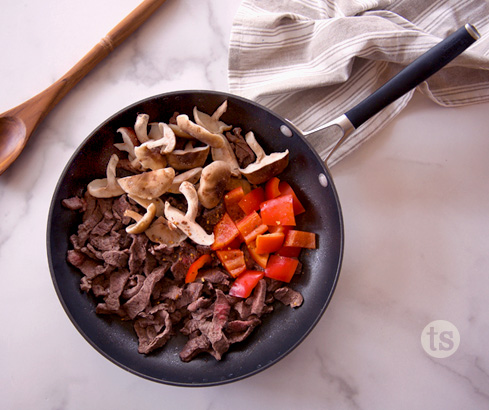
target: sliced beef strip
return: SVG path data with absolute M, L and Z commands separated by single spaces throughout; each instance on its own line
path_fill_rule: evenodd
M 285 286 L 276 290 L 274 294 L 275 299 L 281 302 L 286 305 L 288 305 L 295 308 L 301 306 L 303 302 L 303 296 L 298 292 L 294 290 L 289 287 Z
M 250 313 L 259 317 L 262 315 L 264 310 L 266 306 L 265 302 L 266 294 L 266 281 L 263 279 L 261 279 L 253 291 L 253 294 Z
M 109 281 L 109 293 L 105 301 L 107 309 L 116 312 L 120 309 L 120 297 L 124 289 L 125 285 L 131 274 L 128 269 L 114 271 L 110 276 Z
M 129 249 L 129 269 L 131 273 L 138 273 L 144 264 L 146 258 L 147 252 L 147 247 L 148 239 L 146 235 L 130 235 L 132 239 L 132 243 Z
M 256 157 L 253 151 L 246 142 L 244 137 L 241 134 L 242 129 L 237 127 L 232 130 L 234 132 L 226 132 L 225 135 L 235 153 L 240 168 L 244 168 L 255 161 Z
M 122 293 L 122 297 L 127 300 L 131 298 L 138 293 L 141 288 L 143 285 L 145 280 L 145 276 L 138 274 L 133 274 L 126 283 L 125 288 L 124 288 Z
M 134 328 L 139 340 L 138 353 L 147 354 L 165 345 L 172 335 L 172 321 L 164 303 L 156 306 L 150 310 L 148 315 L 144 315 L 144 317 L 139 318 L 135 321 Z
M 92 279 L 99 275 L 106 273 L 108 271 L 108 267 L 88 257 L 82 253 L 76 250 L 69 250 L 67 256 L 67 261 L 74 266 L 80 270 L 88 279 Z
M 139 292 L 126 302 L 122 306 L 126 312 L 130 319 L 134 319 L 139 313 L 145 310 L 150 301 L 151 296 L 154 287 L 157 282 L 163 278 L 168 267 L 169 266 L 160 266 L 151 273 L 145 280 Z
M 257 318 L 251 318 L 253 319 L 242 321 L 244 320 L 237 320 L 229 322 L 226 329 L 226 333 L 228 340 L 231 344 L 241 342 L 247 338 L 253 331 L 257 326 L 261 324 L 261 320 Z
M 103 252 L 101 256 L 104 262 L 117 268 L 123 268 L 127 267 L 129 257 L 127 248 L 123 250 L 111 250 Z
M 77 196 L 73 197 L 62 200 L 62 206 L 70 210 L 75 211 L 85 212 L 87 208 L 87 203 L 84 198 L 81 198 Z
M 109 234 L 112 229 L 116 221 L 112 213 L 113 212 L 107 211 L 105 212 L 104 212 L 102 220 L 94 227 L 91 233 L 91 235 L 103 236 Z
M 201 353 L 208 351 L 211 346 L 211 343 L 208 338 L 204 335 L 199 335 L 199 336 L 189 339 L 179 354 L 180 358 L 183 362 L 190 362 L 194 358 Z
M 186 285 L 183 290 L 181 296 L 176 301 L 176 308 L 179 309 L 186 308 L 190 304 L 195 301 L 201 296 L 203 285 L 202 283 L 193 282 Z

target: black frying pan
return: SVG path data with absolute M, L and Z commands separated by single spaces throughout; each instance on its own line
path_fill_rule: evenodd
M 231 382 L 250 376 L 271 366 L 297 347 L 311 331 L 319 320 L 329 304 L 339 276 L 344 244 L 342 214 L 337 194 L 328 169 L 303 136 L 301 132 L 275 113 L 251 101 L 226 93 L 207 91 L 186 91 L 163 94 L 141 101 L 122 110 L 100 125 L 82 144 L 74 154 L 63 172 L 54 193 L 49 213 L 47 236 L 47 253 L 52 277 L 56 291 L 66 312 L 77 329 L 94 348 L 111 361 L 127 370 L 150 380 L 179 386 L 209 386 Z M 138 113 L 148 113 L 151 121 L 168 121 L 175 111 L 191 114 L 194 105 L 204 112 L 212 113 L 224 100 L 228 100 L 228 109 L 222 118 L 223 122 L 241 127 L 245 133 L 252 129 L 266 152 L 290 150 L 290 164 L 281 177 L 293 186 L 308 212 L 298 216 L 297 224 L 301 229 L 317 233 L 318 250 L 302 253 L 303 274 L 291 284 L 304 295 L 304 305 L 297 309 L 279 305 L 273 313 L 264 317 L 263 324 L 244 342 L 234 345 L 221 362 L 202 354 L 189 363 L 181 362 L 178 355 L 187 338 L 175 337 L 164 348 L 146 356 L 137 353 L 138 342 L 132 324 L 121 322 L 118 318 L 95 314 L 95 299 L 80 290 L 80 273 L 65 261 L 69 243 L 69 236 L 75 232 L 80 220 L 80 214 L 63 209 L 60 200 L 82 193 L 90 181 L 104 176 L 110 155 L 118 151 L 112 145 L 118 141 L 117 128 L 133 124 Z M 455 33 L 447 50 L 438 48 L 438 55 L 450 56 L 442 61 L 444 65 L 470 45 L 475 39 L 464 29 Z M 375 110 L 369 109 L 361 121 L 355 120 L 355 127 L 401 95 L 389 97 L 384 90 Z M 413 87 L 433 73 L 430 65 L 429 69 L 422 69 Z M 432 63 L 441 68 L 436 57 L 430 57 Z

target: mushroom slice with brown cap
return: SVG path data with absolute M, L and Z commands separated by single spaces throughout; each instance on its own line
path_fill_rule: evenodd
M 222 134 L 226 131 L 230 130 L 233 127 L 219 120 L 221 116 L 227 109 L 227 100 L 225 100 L 211 116 L 207 114 L 198 110 L 197 107 L 194 107 L 193 112 L 194 119 L 197 124 L 203 127 L 212 133 L 217 134 Z
M 159 197 L 169 189 L 176 173 L 173 168 L 166 168 L 150 171 L 119 179 L 119 183 L 123 190 L 130 195 L 146 199 L 153 199 Z
M 180 190 L 187 200 L 187 212 L 185 213 L 174 207 L 168 202 L 165 203 L 165 216 L 168 220 L 170 224 L 184 232 L 192 241 L 200 245 L 209 246 L 214 242 L 214 233 L 208 234 L 195 220 L 197 216 L 198 206 L 198 195 L 194 185 L 186 181 L 180 185 Z
M 155 215 L 156 217 L 163 216 L 164 214 L 164 202 L 160 199 L 162 198 L 158 198 L 150 199 L 152 200 L 142 198 L 132 195 L 128 195 L 130 199 L 131 199 L 141 206 L 147 209 L 148 209 L 152 203 L 155 207 Z
M 201 203 L 205 208 L 210 209 L 218 205 L 221 201 L 227 186 L 231 177 L 231 167 L 226 161 L 214 161 L 205 167 L 202 171 L 198 192 L 198 197 Z
M 179 194 L 181 193 L 179 189 L 182 182 L 187 181 L 195 185 L 199 180 L 202 172 L 202 167 L 197 167 L 184 172 L 175 176 L 172 184 L 168 190 L 169 193 L 175 194 Z
M 260 184 L 279 174 L 287 167 L 289 159 L 289 151 L 287 150 L 283 152 L 277 152 L 267 155 L 263 149 L 258 143 L 252 131 L 250 131 L 245 136 L 246 141 L 256 155 L 256 160 L 245 168 L 239 170 L 248 180 L 252 184 Z
M 147 114 L 142 113 L 137 115 L 136 121 L 134 127 L 135 132 L 138 139 L 141 143 L 143 143 L 149 140 L 148 133 L 148 129 L 149 115 Z
M 186 240 L 187 235 L 178 229 L 172 229 L 168 226 L 168 222 L 162 215 L 154 221 L 148 229 L 144 232 L 149 239 L 153 242 L 158 243 L 164 245 L 169 248 L 172 248 L 180 246 L 182 242 Z
M 206 161 L 210 150 L 210 146 L 196 147 L 194 149 L 192 141 L 189 141 L 186 145 L 183 150 L 175 150 L 167 155 L 168 165 L 178 171 L 182 171 L 192 169 L 198 167 L 202 167 Z
M 121 151 L 124 151 L 128 153 L 128 159 L 131 161 L 135 159 L 135 151 L 134 153 L 135 146 L 139 145 L 139 142 L 133 129 L 128 127 L 121 127 L 116 131 L 122 135 L 123 143 L 115 143 L 114 146 Z
M 188 133 L 193 137 L 206 144 L 212 147 L 219 148 L 224 145 L 224 136 L 218 134 L 212 133 L 203 127 L 191 121 L 186 114 L 181 114 L 176 117 L 178 127 L 183 131 Z
M 113 154 L 110 158 L 107 166 L 106 173 L 107 178 L 96 179 L 90 182 L 87 186 L 88 193 L 94 197 L 99 198 L 109 198 L 119 196 L 125 193 L 124 191 L 118 182 L 118 180 L 116 177 L 116 169 L 119 159 L 117 155 Z
M 126 227 L 126 232 L 130 234 L 137 234 L 142 233 L 149 227 L 155 216 L 156 212 L 156 207 L 152 202 L 148 207 L 143 217 L 138 213 L 132 210 L 128 209 L 125 211 L 124 216 L 128 216 L 137 222 Z

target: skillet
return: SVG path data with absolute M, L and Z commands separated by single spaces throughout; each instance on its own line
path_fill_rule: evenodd
M 54 286 L 63 307 L 74 325 L 86 340 L 105 357 L 117 365 L 139 376 L 154 381 L 177 386 L 210 386 L 233 382 L 255 374 L 268 368 L 296 348 L 313 329 L 322 316 L 331 300 L 339 276 L 343 254 L 344 240 L 343 222 L 340 203 L 332 178 L 325 164 L 304 137 L 303 133 L 286 120 L 259 104 L 228 93 L 209 91 L 184 91 L 161 94 L 138 102 L 120 111 L 105 121 L 90 134 L 72 156 L 61 175 L 53 196 L 48 218 L 47 239 L 48 260 Z M 111 316 L 94 314 L 96 303 L 93 297 L 80 290 L 80 272 L 65 261 L 70 238 L 81 221 L 81 214 L 64 209 L 61 205 L 62 199 L 82 194 L 89 182 L 105 175 L 106 165 L 111 155 L 117 152 L 113 144 L 119 142 L 118 127 L 133 125 L 138 113 L 148 113 L 151 121 L 168 121 L 175 111 L 190 114 L 195 106 L 203 112 L 212 113 L 224 100 L 228 100 L 228 110 L 221 118 L 225 123 L 241 127 L 244 133 L 253 130 L 259 142 L 267 153 L 290 150 L 289 167 L 279 176 L 293 187 L 307 211 L 298 217 L 297 224 L 300 229 L 317 233 L 317 250 L 302 253 L 303 274 L 293 279 L 291 286 L 305 297 L 303 305 L 295 310 L 278 304 L 273 313 L 263 317 L 263 322 L 244 342 L 233 345 L 220 362 L 206 355 L 200 355 L 189 363 L 181 362 L 178 355 L 186 340 L 182 335 L 172 338 L 165 347 L 146 356 L 137 352 L 138 342 L 132 324 Z M 470 45 L 476 38 L 466 29 L 462 28 L 442 43 L 446 45 L 436 53 L 450 56 L 442 61 L 444 65 Z M 402 94 L 388 97 L 388 88 L 381 93 L 381 100 L 374 109 L 356 111 L 358 115 L 348 122 L 355 128 Z M 418 70 L 415 83 L 421 82 L 431 74 L 433 63 L 426 68 Z M 440 68 L 438 59 L 430 53 L 429 60 Z M 446 41 L 450 39 L 453 44 L 447 50 Z

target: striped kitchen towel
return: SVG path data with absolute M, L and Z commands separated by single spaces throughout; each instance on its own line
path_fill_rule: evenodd
M 231 92 L 259 102 L 291 121 L 302 131 L 311 130 L 339 116 L 369 95 L 408 64 L 467 22 L 473 24 L 483 36 L 464 53 L 416 89 L 440 105 L 452 107 L 489 101 L 489 1 L 482 0 L 243 0 L 235 17 L 231 33 L 229 55 L 229 88 Z M 411 91 L 357 129 L 327 162 L 331 166 L 373 135 L 404 108 L 412 97 Z M 314 147 L 324 160 L 335 142 L 314 138 Z

